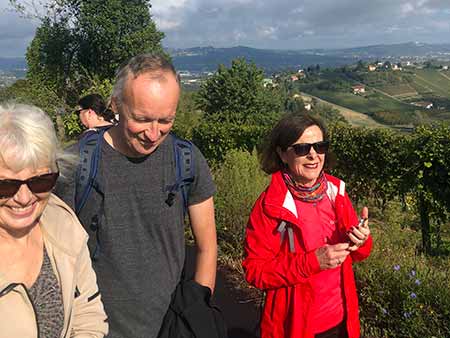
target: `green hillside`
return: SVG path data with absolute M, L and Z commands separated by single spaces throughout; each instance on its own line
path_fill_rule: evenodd
M 438 120 L 450 120 L 450 72 L 432 68 L 426 69 L 407 68 L 402 70 L 383 69 L 371 72 L 361 67 L 345 67 L 333 70 L 328 70 L 308 76 L 302 81 L 298 81 L 296 85 L 300 90 L 333 103 L 367 115 L 379 122 L 390 125 L 409 125 Z M 354 85 L 365 85 L 364 93 L 353 94 Z M 433 103 L 433 109 L 427 109 L 421 106 L 426 102 Z

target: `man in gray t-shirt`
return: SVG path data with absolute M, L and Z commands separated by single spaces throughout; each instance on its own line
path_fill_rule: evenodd
M 156 338 L 169 304 L 171 295 L 180 279 L 184 261 L 184 225 L 183 200 L 180 191 L 172 203 L 167 203 L 167 187 L 175 182 L 175 163 L 173 145 L 173 137 L 170 133 L 174 120 L 180 92 L 180 85 L 172 64 L 163 57 L 144 53 L 133 58 L 118 73 L 112 95 L 112 108 L 119 116 L 119 124 L 106 131 L 102 145 L 98 179 L 103 188 L 104 197 L 93 190 L 79 216 L 89 235 L 89 247 L 92 253 L 96 250 L 96 258 L 93 263 L 102 297 L 109 320 L 111 338 Z M 197 247 L 197 258 L 194 279 L 200 284 L 214 290 L 217 252 L 213 197 L 215 189 L 207 163 L 198 149 L 193 145 L 192 154 L 195 178 L 189 189 L 188 212 Z M 57 188 L 57 193 L 73 207 L 74 194 L 72 184 Z M 100 224 L 97 231 L 91 224 Z

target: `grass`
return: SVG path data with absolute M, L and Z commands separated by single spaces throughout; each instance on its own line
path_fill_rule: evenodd
M 414 113 L 418 108 L 405 103 L 400 102 L 377 92 L 368 92 L 365 96 L 348 93 L 332 91 L 327 91 L 313 90 L 308 93 L 322 99 L 346 108 L 363 113 L 372 117 L 378 122 L 389 125 L 406 125 L 417 122 L 417 114 Z
M 415 70 L 415 78 L 414 82 L 416 82 L 423 87 L 431 89 L 434 93 L 444 97 L 449 97 L 450 91 L 450 79 L 443 76 L 436 70 L 431 70 L 424 69 L 420 70 Z
M 355 273 L 359 288 L 361 320 L 363 336 L 382 338 L 397 338 L 450 337 L 450 277 L 447 272 L 450 271 L 450 263 L 447 257 L 428 257 L 420 254 L 419 250 L 421 241 L 419 232 L 413 229 L 418 227 L 418 220 L 413 212 L 403 210 L 397 202 L 391 201 L 384 213 L 378 212 L 378 216 L 384 216 L 372 222 L 372 233 L 374 240 L 373 252 L 367 261 L 355 265 Z
M 395 96 L 413 96 L 417 95 L 417 91 L 408 84 L 400 84 L 396 85 L 386 85 L 378 87 L 376 88 L 390 95 Z

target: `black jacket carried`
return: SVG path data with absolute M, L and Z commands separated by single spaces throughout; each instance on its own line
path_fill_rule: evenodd
M 227 331 L 225 322 L 221 312 L 217 307 L 211 304 L 211 290 L 207 287 L 201 285 L 192 280 L 180 282 L 172 296 L 171 304 L 164 318 L 162 326 L 159 333 L 158 338 L 227 338 Z

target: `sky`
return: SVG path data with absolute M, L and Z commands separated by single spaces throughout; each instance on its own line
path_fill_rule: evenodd
M 450 0 L 444 0 L 256 0 L 153 0 L 151 12 L 159 30 L 165 32 L 164 47 L 183 48 L 200 46 L 229 47 L 237 45 L 268 49 L 288 49 L 297 50 L 315 48 L 341 48 L 382 44 L 390 44 L 414 41 L 429 43 L 450 43 Z M 37 22 L 21 18 L 16 14 L 6 10 L 9 0 L 0 0 L 0 56 L 23 56 L 27 46 L 33 37 Z

